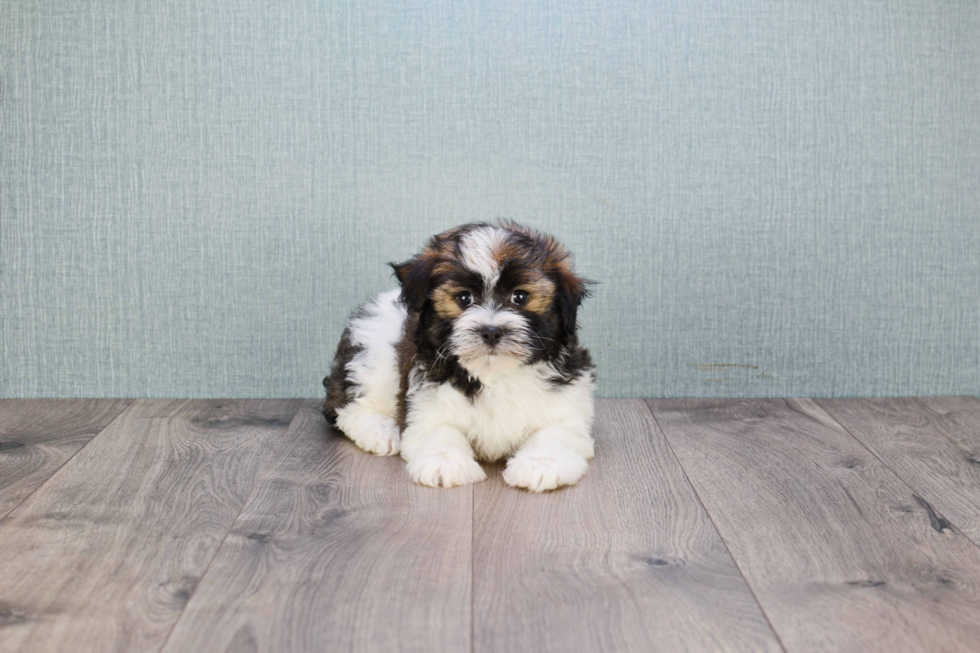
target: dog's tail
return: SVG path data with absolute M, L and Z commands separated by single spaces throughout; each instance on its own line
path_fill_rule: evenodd
M 331 375 L 327 375 L 323 380 L 323 385 L 327 392 L 327 397 L 322 408 L 322 412 L 327 422 L 331 426 L 336 426 L 337 414 L 335 405 L 331 401 Z

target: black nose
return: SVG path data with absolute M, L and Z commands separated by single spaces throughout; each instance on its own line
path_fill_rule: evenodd
M 489 326 L 483 326 L 480 330 L 481 337 L 486 344 L 492 347 L 496 345 L 501 339 L 503 335 L 503 331 L 500 327 L 487 325 Z

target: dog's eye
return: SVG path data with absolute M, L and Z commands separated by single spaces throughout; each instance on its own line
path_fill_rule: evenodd
M 528 302 L 529 298 L 529 294 L 525 291 L 521 290 L 516 290 L 512 295 L 511 300 L 515 305 L 522 306 Z
M 472 294 L 468 291 L 464 291 L 456 294 L 456 301 L 461 307 L 465 308 L 471 305 L 473 301 Z

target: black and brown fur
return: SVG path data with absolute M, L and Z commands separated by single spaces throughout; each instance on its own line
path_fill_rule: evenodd
M 584 373 L 594 373 L 589 351 L 579 345 L 576 333 L 578 307 L 588 295 L 589 281 L 574 274 L 569 252 L 552 237 L 512 222 L 494 224 L 477 223 L 460 226 L 433 237 L 418 255 L 403 263 L 391 265 L 402 288 L 401 300 L 408 309 L 405 331 L 397 350 L 401 385 L 398 400 L 398 422 L 404 428 L 407 412 L 406 397 L 411 369 L 419 368 L 428 382 L 449 384 L 471 399 L 481 391 L 481 384 L 464 369 L 454 355 L 437 355 L 452 331 L 453 321 L 462 311 L 454 298 L 462 290 L 468 290 L 479 299 L 484 292 L 481 276 L 465 267 L 461 260 L 463 239 L 471 230 L 494 226 L 507 230 L 507 236 L 493 255 L 500 268 L 499 280 L 494 290 L 500 301 L 518 289 L 527 290 L 532 299 L 518 310 L 538 336 L 525 363 L 548 362 L 558 372 L 551 383 L 557 387 L 570 383 Z M 345 367 L 358 351 L 350 342 L 349 332 L 345 331 L 338 348 L 331 374 L 324 380 L 327 396 L 323 411 L 329 422 L 336 419 L 336 410 L 350 401 L 350 384 L 344 373 Z

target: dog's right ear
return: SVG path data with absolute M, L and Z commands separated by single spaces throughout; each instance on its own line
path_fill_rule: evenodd
M 402 287 L 401 298 L 408 308 L 416 312 L 421 312 L 429 293 L 434 262 L 431 257 L 418 256 L 403 263 L 388 263 Z

